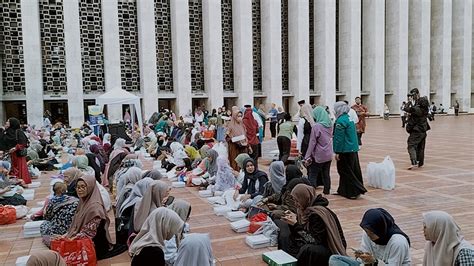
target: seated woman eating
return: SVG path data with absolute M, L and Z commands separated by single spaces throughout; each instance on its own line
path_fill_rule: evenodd
M 288 210 L 282 220 L 288 223 L 290 231 L 289 244 L 289 249 L 285 251 L 298 259 L 298 265 L 328 265 L 329 257 L 335 254 L 342 255 L 346 255 L 346 243 L 343 232 L 336 214 L 327 208 L 328 200 L 316 195 L 315 187 L 299 184 L 292 190 L 291 194 L 295 200 L 298 208 L 296 215 Z
M 396 224 L 393 218 L 385 209 L 379 208 L 369 209 L 364 215 L 360 224 L 364 232 L 362 237 L 360 250 L 355 251 L 355 256 L 360 259 L 363 263 L 369 264 L 381 261 L 386 265 L 401 266 L 411 265 L 410 252 L 410 242 L 409 238 Z M 339 256 L 332 256 L 330 260 L 330 265 L 338 266 L 339 265 L 360 265 L 361 262 L 347 257 Z
M 268 182 L 268 178 L 266 173 L 262 171 L 258 170 L 258 167 L 253 159 L 249 158 L 243 162 L 245 176 L 241 188 L 234 193 L 234 199 L 237 199 L 238 197 L 241 202 L 241 207 L 246 208 L 250 207 L 253 201 L 258 201 L 264 191 L 264 185 Z
M 108 230 L 110 222 L 95 178 L 93 175 L 86 175 L 78 179 L 76 189 L 79 200 L 79 204 L 71 225 L 65 237 L 68 238 L 76 238 L 87 237 L 92 239 L 94 243 L 96 254 L 98 260 L 105 259 L 119 254 L 126 250 L 126 246 L 115 249 L 111 243 L 111 238 Z
M 167 208 L 159 207 L 151 212 L 147 218 L 138 234 L 130 245 L 129 252 L 132 257 L 131 265 L 133 266 L 138 265 L 149 265 L 152 260 L 154 265 L 159 266 L 166 265 L 165 258 L 163 250 L 165 245 L 164 241 L 172 239 L 173 236 L 176 236 L 177 245 L 181 239 L 184 226 L 184 221 L 173 211 Z
M 71 224 L 77 208 L 79 201 L 77 198 L 69 196 L 65 194 L 67 190 L 67 184 L 60 182 L 56 182 L 53 186 L 53 191 L 54 195 L 50 198 L 43 214 L 44 221 L 40 228 L 41 235 L 43 239 L 43 243 L 50 248 L 51 237 L 66 234 Z

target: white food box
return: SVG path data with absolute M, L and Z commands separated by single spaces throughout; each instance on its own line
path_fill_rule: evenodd
M 297 263 L 297 259 L 282 250 L 276 250 L 274 251 L 266 252 L 262 254 L 262 259 L 270 265 L 296 265 Z
M 224 215 L 229 221 L 234 222 L 242 219 L 245 218 L 246 214 L 244 212 L 240 211 L 230 211 L 232 212 L 228 212 Z
M 221 201 L 221 197 L 219 196 L 216 196 L 212 197 L 208 197 L 207 200 L 210 204 L 214 204 L 218 202 L 220 199 Z
M 30 215 L 34 214 L 43 209 L 43 207 L 33 207 L 35 208 L 31 208 L 28 213 Z
M 30 255 L 26 255 L 28 256 L 24 256 L 18 257 L 15 264 L 17 265 L 15 266 L 26 266 L 28 261 L 30 257 Z
M 36 203 L 38 207 L 39 206 L 43 207 L 45 205 L 45 201 L 40 201 Z
M 243 233 L 248 231 L 250 223 L 251 222 L 246 219 L 241 219 L 243 220 L 240 220 L 230 223 L 232 230 L 238 233 Z
M 62 168 L 63 166 L 63 164 L 54 164 L 53 166 L 58 169 Z
M 213 196 L 213 192 L 210 190 L 200 190 L 202 191 L 198 191 L 199 196 L 204 198 L 208 198 Z
M 41 186 L 41 182 L 37 181 L 34 181 L 36 182 L 32 182 L 31 184 L 28 184 L 28 188 L 37 188 Z
M 232 208 L 227 206 L 218 206 L 213 208 L 214 212 L 217 216 L 222 216 L 226 214 L 228 212 L 232 211 Z
M 28 201 L 34 200 L 34 197 L 35 193 L 33 189 L 26 189 L 22 194 L 23 198 Z
M 246 236 L 246 241 L 245 239 L 246 244 L 250 246 L 251 248 L 255 249 L 269 247 L 270 245 L 270 239 L 262 234 L 258 234 L 260 235 L 254 235 Z
M 23 233 L 25 238 L 34 237 L 41 237 L 40 228 L 41 224 L 45 221 L 33 221 L 31 222 L 26 222 L 23 226 Z
M 184 188 L 185 186 L 185 182 L 175 181 L 177 182 L 172 182 L 172 187 L 175 188 Z

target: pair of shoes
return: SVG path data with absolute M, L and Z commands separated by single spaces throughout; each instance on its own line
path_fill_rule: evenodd
M 407 170 L 413 170 L 414 168 L 418 168 L 418 165 L 414 164 L 416 165 L 412 165 L 407 168 Z
M 359 195 L 351 197 L 349 197 L 349 199 L 354 200 L 359 198 L 360 197 L 360 193 Z

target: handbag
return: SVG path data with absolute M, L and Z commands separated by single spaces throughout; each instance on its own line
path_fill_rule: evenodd
M 12 206 L 1 206 L 0 204 L 0 225 L 2 225 L 11 224 L 16 222 L 16 209 Z
M 26 157 L 27 155 L 27 149 L 25 148 L 21 148 L 20 150 L 17 143 L 17 147 L 16 145 L 15 150 L 16 148 L 15 152 L 18 157 Z M 18 143 L 18 129 L 16 132 L 16 142 Z
M 96 254 L 93 241 L 89 238 L 81 238 L 72 240 L 66 239 L 56 239 L 51 241 L 51 250 L 58 252 L 65 261 L 67 265 L 93 266 L 97 264 Z

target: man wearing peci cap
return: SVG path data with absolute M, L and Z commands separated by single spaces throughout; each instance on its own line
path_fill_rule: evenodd
M 410 170 L 417 167 L 422 167 L 424 164 L 424 152 L 427 134 L 426 132 L 430 129 L 427 119 L 429 111 L 429 102 L 426 96 L 420 97 L 419 89 L 415 88 L 411 90 L 409 95 L 413 100 L 408 102 L 405 106 L 404 110 L 408 116 L 406 127 L 406 131 L 410 134 L 407 140 L 408 152 L 410 157 L 411 165 L 408 169 Z

